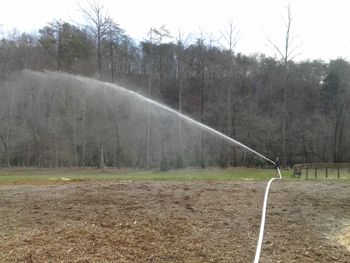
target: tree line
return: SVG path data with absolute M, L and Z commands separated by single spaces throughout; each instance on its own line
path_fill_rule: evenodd
M 348 118 L 350 107 L 350 63 L 345 59 L 339 58 L 326 62 L 318 60 L 296 62 L 288 58 L 287 52 L 279 58 L 267 56 L 263 54 L 247 55 L 235 52 L 232 25 L 225 38 L 228 44 L 226 49 L 206 34 L 172 36 L 165 26 L 151 29 L 143 41 L 137 43 L 111 18 L 106 15 L 104 6 L 96 3 L 80 8 L 87 24 L 78 25 L 55 19 L 33 34 L 14 32 L 3 37 L 0 42 L 0 156 L 1 166 L 77 167 L 98 166 L 153 168 L 161 166 L 167 168 L 190 166 L 222 166 L 261 165 L 255 159 L 244 152 L 221 141 L 214 145 L 203 131 L 199 132 L 194 146 L 186 138 L 180 123 L 168 123 L 169 135 L 156 137 L 156 130 L 161 130 L 166 123 L 145 107 L 139 110 L 139 117 L 128 119 L 126 109 L 136 112 L 132 107 L 120 109 L 121 100 L 113 100 L 113 91 L 85 90 L 66 76 L 61 80 L 57 76 L 38 82 L 26 73 L 18 73 L 25 69 L 37 71 L 49 70 L 81 75 L 121 85 L 157 100 L 241 142 L 271 158 L 279 155 L 284 165 L 305 162 L 350 162 L 350 130 Z M 167 146 L 172 139 L 176 145 L 176 138 L 182 138 L 190 148 L 175 149 Z M 130 132 L 142 122 L 144 133 Z M 128 133 L 136 140 L 125 138 Z

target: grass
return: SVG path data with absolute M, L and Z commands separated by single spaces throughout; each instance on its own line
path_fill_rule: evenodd
M 207 169 L 187 169 L 175 170 L 167 172 L 136 170 L 125 170 L 107 169 L 104 171 L 92 169 L 4 169 L 0 170 L 0 185 L 17 184 L 53 184 L 66 182 L 85 181 L 142 181 L 146 182 L 173 181 L 183 182 L 192 181 L 233 181 L 256 180 L 267 180 L 276 175 L 276 171 L 272 169 L 235 168 L 227 169 L 209 168 Z M 285 178 L 291 178 L 291 170 L 281 172 Z

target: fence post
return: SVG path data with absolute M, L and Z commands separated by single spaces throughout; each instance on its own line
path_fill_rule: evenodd
M 340 177 L 340 168 L 338 166 L 338 180 Z
M 317 179 L 317 168 L 315 166 L 315 179 Z
M 306 179 L 308 179 L 308 168 L 306 168 Z
M 328 167 L 326 167 L 326 178 L 328 178 Z

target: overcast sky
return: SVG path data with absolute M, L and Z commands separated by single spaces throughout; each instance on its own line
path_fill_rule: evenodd
M 292 34 L 298 55 L 297 60 L 314 59 L 320 59 L 327 60 L 339 57 L 350 59 L 350 35 L 349 31 L 350 21 L 350 1 L 346 0 L 214 0 L 210 1 L 202 0 L 104 0 L 105 5 L 108 9 L 108 14 L 133 38 L 140 40 L 145 38 L 150 27 L 158 27 L 164 23 L 173 35 L 177 35 L 178 29 L 185 33 L 196 33 L 200 32 L 213 34 L 215 40 L 219 38 L 220 32 L 225 30 L 232 19 L 241 35 L 236 48 L 236 52 L 241 52 L 246 54 L 261 53 L 274 56 L 276 52 L 268 43 L 267 38 L 271 39 L 275 44 L 282 47 L 285 34 L 285 26 L 283 20 L 286 16 L 286 6 L 290 5 L 293 15 Z M 6 32 L 13 28 L 17 28 L 21 32 L 33 32 L 42 27 L 48 22 L 55 18 L 64 20 L 72 23 L 83 21 L 76 0 L 3 0 L 0 9 L 0 31 Z M 80 0 L 82 6 L 86 0 Z

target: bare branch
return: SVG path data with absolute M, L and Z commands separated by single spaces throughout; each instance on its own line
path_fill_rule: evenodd
M 238 26 L 234 25 L 233 20 L 230 20 L 227 27 L 224 28 L 224 31 L 220 30 L 219 31 L 219 32 L 221 36 L 225 41 L 226 42 L 225 44 L 219 43 L 224 49 L 227 44 L 230 52 L 233 53 L 242 34 L 241 33 L 238 29 L 237 31 L 237 27 Z
M 294 46 L 294 44 L 295 38 L 291 36 L 291 28 L 293 20 L 292 12 L 290 7 L 289 4 L 286 8 L 287 12 L 287 15 L 286 20 L 282 19 L 286 27 L 284 44 L 284 48 L 283 52 L 282 49 L 275 44 L 272 40 L 265 35 L 266 38 L 268 42 L 277 52 L 281 58 L 284 62 L 286 66 L 288 62 L 292 61 L 295 57 L 299 55 L 299 53 L 295 54 L 296 50 L 300 48 L 301 45 Z
M 282 59 L 284 59 L 284 55 L 281 51 L 276 44 L 275 44 L 267 37 L 266 36 L 267 41 L 271 44 L 269 45 L 273 45 L 271 46 L 278 52 Z
M 184 45 L 185 47 L 186 45 L 190 40 L 192 38 L 192 34 L 191 33 L 187 34 L 182 32 L 181 31 L 180 27 L 178 30 L 178 35 L 175 39 L 177 43 L 177 44 L 181 44 L 180 43 Z
M 169 39 L 173 38 L 170 33 L 170 31 L 165 27 L 167 26 L 163 25 L 158 28 L 159 29 L 155 28 L 151 29 L 154 34 L 158 37 L 157 42 L 160 44 L 164 38 L 171 38 Z

